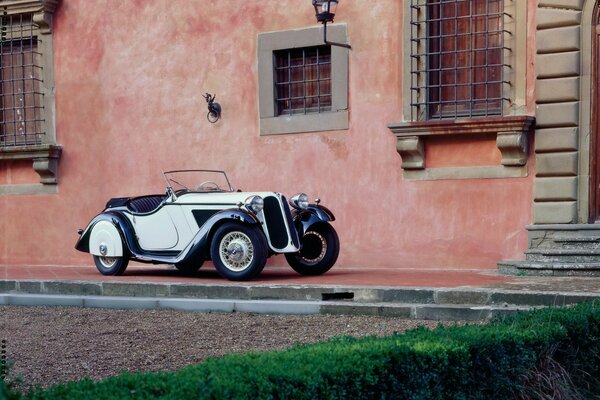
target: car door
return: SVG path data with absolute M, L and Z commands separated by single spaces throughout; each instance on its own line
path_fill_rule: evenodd
M 133 215 L 132 220 L 139 244 L 142 249 L 146 251 L 177 250 L 179 241 L 179 235 L 178 230 L 171 217 L 167 209 L 169 205 L 163 205 L 154 212 L 147 214 L 141 214 Z

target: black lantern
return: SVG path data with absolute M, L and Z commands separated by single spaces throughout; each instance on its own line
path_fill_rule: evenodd
M 316 15 L 317 21 L 322 23 L 333 22 L 335 14 L 336 9 L 338 4 L 338 0 L 313 0 L 312 3 L 315 9 L 315 13 Z
M 328 45 L 337 46 L 346 48 L 351 49 L 351 45 L 335 42 L 331 42 L 327 40 L 327 22 L 333 22 L 338 3 L 338 0 L 312 0 L 312 4 L 315 10 L 315 14 L 317 21 L 323 23 L 324 29 L 324 43 Z

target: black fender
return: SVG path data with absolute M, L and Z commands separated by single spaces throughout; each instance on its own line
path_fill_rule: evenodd
M 214 232 L 223 224 L 230 221 L 251 225 L 260 225 L 260 222 L 255 215 L 240 209 L 227 209 L 218 212 L 209 218 L 202 226 L 190 244 L 182 252 L 183 258 L 177 262 L 180 262 L 195 259 L 210 259 L 210 245 Z
M 112 223 L 117 229 L 121 237 L 122 242 L 125 244 L 125 248 L 131 253 L 135 253 L 135 250 L 139 250 L 133 229 L 126 217 L 115 211 L 105 211 L 93 218 L 81 234 L 75 246 L 76 249 L 83 252 L 89 252 L 89 240 L 93 227 L 100 221 L 107 221 Z
M 306 209 L 298 210 L 294 216 L 294 223 L 298 232 L 299 237 L 302 238 L 305 232 L 306 232 L 315 224 L 335 221 L 335 217 L 329 209 L 323 206 L 316 204 L 310 204 Z

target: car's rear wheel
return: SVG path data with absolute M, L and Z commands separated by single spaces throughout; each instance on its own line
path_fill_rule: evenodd
M 215 233 L 211 245 L 211 257 L 216 269 L 220 275 L 230 280 L 249 280 L 260 274 L 265 265 L 268 254 L 268 247 L 265 236 L 258 228 L 236 223 L 224 223 Z
M 193 275 L 200 269 L 203 264 L 203 260 L 197 261 L 199 260 L 191 260 L 187 261 L 183 261 L 179 263 L 176 263 L 175 266 L 183 275 Z
M 96 267 L 101 274 L 106 275 L 119 275 L 123 274 L 127 267 L 130 258 L 124 257 L 119 257 L 101 256 L 93 255 L 93 257 Z
M 319 275 L 323 274 L 333 267 L 338 258 L 340 247 L 338 235 L 331 225 L 324 223 L 312 227 L 304 234 L 301 240 L 302 246 L 300 252 L 284 254 L 288 263 L 294 270 L 302 275 Z

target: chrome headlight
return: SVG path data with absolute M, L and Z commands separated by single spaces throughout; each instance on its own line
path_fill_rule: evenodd
M 257 214 L 262 210 L 264 206 L 264 202 L 263 198 L 257 195 L 253 195 L 255 196 L 251 196 L 246 199 L 244 204 L 246 208 L 247 209 L 255 214 Z
M 308 208 L 309 204 L 309 198 L 307 194 L 303 193 L 298 193 L 300 194 L 295 194 L 290 200 L 289 202 L 291 206 L 297 209 L 304 209 Z

